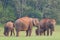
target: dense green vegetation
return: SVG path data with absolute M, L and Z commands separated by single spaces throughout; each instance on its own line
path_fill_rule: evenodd
M 42 19 L 43 17 L 43 15 L 48 18 L 53 18 L 57 20 L 57 23 L 60 23 L 60 0 L 0 0 L 0 23 L 4 23 L 11 20 L 14 21 L 18 18 L 28 15 L 28 16 L 37 18 Z
M 56 25 L 55 28 L 55 30 L 52 36 L 42 36 L 44 35 L 40 36 L 36 36 L 35 33 L 35 28 L 36 30 L 35 26 L 32 31 L 32 36 L 28 37 L 25 36 L 25 31 L 21 31 L 19 35 L 19 37 L 14 36 L 14 35 L 10 37 L 10 36 L 7 37 L 3 35 L 4 30 L 3 25 L 4 24 L 0 24 L 0 40 L 60 40 L 60 25 Z

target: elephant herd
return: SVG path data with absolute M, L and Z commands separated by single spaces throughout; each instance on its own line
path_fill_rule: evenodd
M 17 19 L 14 23 L 11 21 L 10 21 L 6 23 L 5 22 L 4 29 L 4 35 L 7 36 L 9 35 L 9 32 L 11 32 L 11 36 L 12 36 L 12 32 L 15 36 L 14 28 L 16 32 L 16 36 L 19 36 L 19 32 L 22 31 L 26 31 L 26 36 L 31 36 L 32 28 L 32 27 L 36 26 L 37 30 L 36 28 L 35 33 L 37 35 L 42 35 L 42 34 L 46 35 L 46 33 L 48 37 L 49 33 L 51 36 L 52 34 L 53 33 L 56 22 L 55 19 L 45 18 L 40 20 L 40 21 L 36 18 L 24 17 Z

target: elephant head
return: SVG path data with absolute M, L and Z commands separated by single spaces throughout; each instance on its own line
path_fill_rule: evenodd
M 32 20 L 33 26 L 34 26 L 38 27 L 39 21 L 37 18 L 32 18 Z

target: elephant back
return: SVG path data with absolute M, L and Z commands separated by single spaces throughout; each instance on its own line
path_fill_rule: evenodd
M 14 26 L 13 22 L 9 21 L 10 22 L 7 22 L 4 26 L 9 28 L 13 28 Z

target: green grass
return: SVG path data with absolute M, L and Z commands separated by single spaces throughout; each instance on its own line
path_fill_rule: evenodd
M 14 35 L 10 37 L 10 36 L 7 37 L 3 35 L 3 33 L 4 29 L 2 23 L 0 26 L 0 40 L 60 40 L 60 25 L 56 25 L 55 28 L 55 30 L 52 36 L 42 36 L 44 35 L 40 36 L 37 36 L 35 35 L 35 31 L 33 31 L 37 28 L 33 28 L 32 35 L 33 36 L 27 37 L 24 35 L 26 34 L 25 31 L 21 32 L 23 31 L 20 32 L 19 37 L 14 36 Z

